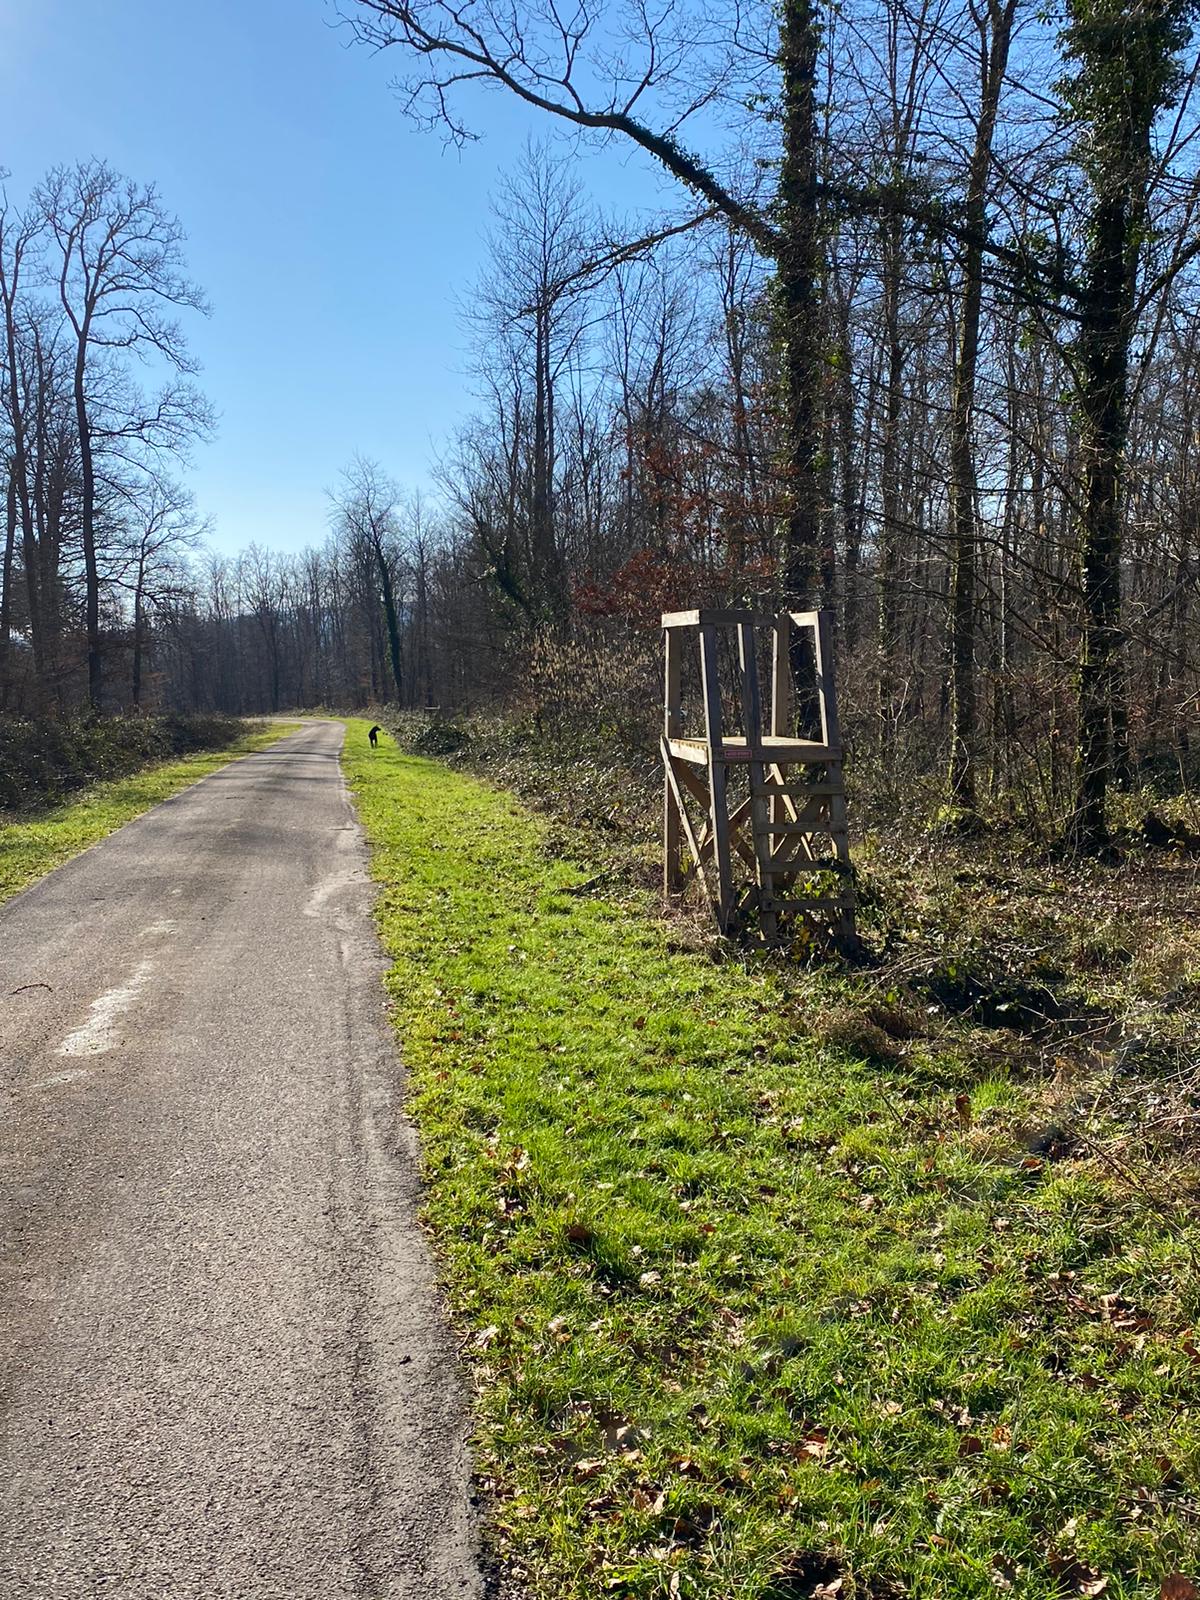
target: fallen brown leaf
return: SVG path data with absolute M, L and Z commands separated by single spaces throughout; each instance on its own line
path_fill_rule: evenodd
M 1051 1550 L 1048 1557 L 1048 1564 L 1054 1576 L 1073 1593 L 1087 1597 L 1097 1597 L 1103 1594 L 1107 1588 L 1109 1580 L 1107 1576 L 1101 1575 L 1074 1556 Z

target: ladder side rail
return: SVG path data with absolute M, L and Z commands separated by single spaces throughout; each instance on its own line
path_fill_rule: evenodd
M 715 627 L 708 625 L 699 629 L 701 675 L 704 703 L 711 822 L 717 878 L 717 919 L 722 932 L 727 932 L 734 900 L 729 834 L 717 633 Z
M 748 776 L 756 880 L 759 888 L 759 910 L 762 933 L 766 940 L 773 941 L 777 933 L 777 920 L 774 908 L 774 881 L 771 867 L 770 806 L 764 791 L 764 753 L 762 739 L 762 711 L 758 677 L 755 634 L 752 625 L 740 624 L 737 630 L 744 724 L 750 756 Z
M 823 744 L 829 749 L 837 751 L 839 760 L 841 753 L 840 726 L 838 714 L 833 662 L 832 615 L 828 609 L 817 612 L 814 629 L 815 659 Z
M 676 795 L 677 785 L 672 783 L 672 757 L 669 747 L 669 741 L 682 735 L 681 676 L 681 637 L 677 631 L 664 628 L 664 716 L 662 754 L 664 765 L 663 809 L 663 889 L 666 896 L 683 886 L 685 876 L 681 859 L 685 821 L 682 814 L 682 799 Z

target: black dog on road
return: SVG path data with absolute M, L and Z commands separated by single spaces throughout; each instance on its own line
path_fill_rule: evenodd
M 378 734 L 382 731 L 379 725 L 375 725 L 370 728 L 368 735 L 370 744 L 372 749 L 376 748 L 378 743 Z

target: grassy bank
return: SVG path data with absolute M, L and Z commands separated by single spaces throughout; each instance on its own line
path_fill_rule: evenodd
M 1084 1137 L 1047 1122 L 1044 1084 L 1017 1076 L 967 1032 L 930 1032 L 904 996 L 873 993 L 868 1028 L 843 1022 L 865 979 L 746 960 L 715 961 L 637 890 L 575 892 L 586 875 L 551 850 L 547 823 L 472 778 L 388 748 L 370 753 L 363 726 L 351 723 L 344 762 L 375 849 L 381 931 L 394 964 L 389 982 L 429 1178 L 429 1215 L 476 1382 L 477 1460 L 495 1495 L 495 1528 L 515 1578 L 536 1596 L 703 1596 L 733 1600 L 791 1600 L 800 1596 L 1158 1596 L 1165 1577 L 1200 1572 L 1200 1355 L 1191 1337 L 1199 1293 L 1193 1169 L 1177 1162 L 1171 1198 L 1117 1180 Z
M 131 775 L 92 785 L 66 803 L 36 811 L 0 813 L 0 903 L 146 810 L 237 757 L 268 746 L 292 730 L 289 726 L 253 724 L 240 736 L 218 748 L 151 765 Z
M 109 782 L 142 771 L 151 765 L 205 751 L 223 749 L 241 737 L 247 726 L 243 719 L 224 714 L 97 715 L 85 712 L 67 712 L 35 717 L 0 715 L 0 812 L 31 812 L 65 802 L 73 793 L 101 782 Z

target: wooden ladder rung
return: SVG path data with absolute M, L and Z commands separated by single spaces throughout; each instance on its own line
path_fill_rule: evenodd
M 796 836 L 817 833 L 831 835 L 835 830 L 831 821 L 814 820 L 802 822 L 768 823 L 760 828 L 756 827 L 755 831 L 757 836 Z
M 790 798 L 798 802 L 811 798 L 841 795 L 845 792 L 843 784 L 840 780 L 830 780 L 812 783 L 806 783 L 802 780 L 780 782 L 772 779 L 765 779 L 751 786 L 755 794 L 767 798 L 778 796 Z
M 853 896 L 844 895 L 835 897 L 810 897 L 798 899 L 780 898 L 772 897 L 769 903 L 771 908 L 777 911 L 844 910 L 854 909 L 856 903 Z

